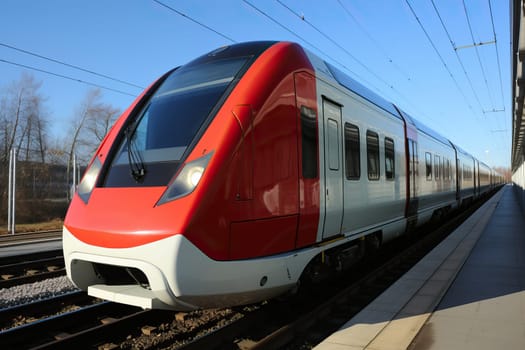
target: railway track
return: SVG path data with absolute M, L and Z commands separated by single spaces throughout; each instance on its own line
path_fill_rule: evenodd
M 321 288 L 312 287 L 287 300 L 266 302 L 261 304 L 229 309 L 205 310 L 188 313 L 180 313 L 158 310 L 141 310 L 134 307 L 106 302 L 96 301 L 82 293 L 86 299 L 82 302 L 66 302 L 59 298 L 44 302 L 50 310 L 38 315 L 33 311 L 24 311 L 24 306 L 17 307 L 0 314 L 0 320 L 9 319 L 14 320 L 21 315 L 27 320 L 33 317 L 35 321 L 19 325 L 13 324 L 0 333 L 0 344 L 6 344 L 3 348 L 27 348 L 50 349 L 88 348 L 109 349 L 115 348 L 130 349 L 134 348 L 153 349 L 308 349 L 329 335 L 386 289 L 444 238 L 482 203 L 479 203 L 417 240 L 411 237 L 395 241 L 387 246 L 377 255 L 361 262 L 351 273 L 340 276 L 329 284 L 323 284 Z M 58 314 L 53 308 L 54 304 L 77 305 Z M 37 311 L 44 306 L 36 306 Z
M 5 330 L 16 327 L 42 319 L 77 309 L 83 306 L 92 304 L 97 301 L 93 298 L 89 297 L 86 293 L 79 291 L 75 291 L 64 294 L 58 296 L 0 309 L 0 330 Z
M 156 348 L 187 343 L 200 334 L 222 327 L 224 323 L 243 316 L 231 310 L 207 310 L 190 313 L 177 313 L 160 310 L 143 310 L 131 306 L 103 301 L 88 297 L 84 292 L 75 292 L 55 298 L 10 308 L 0 311 L 0 319 L 4 320 L 3 329 L 0 333 L 0 343 L 3 349 L 18 349 L 23 348 L 46 349 L 95 348 L 114 348 L 117 344 L 121 348 Z M 155 336 L 164 332 L 163 338 Z
M 98 337 L 108 336 L 103 333 L 103 328 L 107 332 L 111 331 L 112 327 L 108 327 L 104 328 L 104 324 L 108 325 L 114 320 L 122 320 L 127 318 L 131 315 L 137 315 L 149 313 L 136 308 L 125 305 L 108 302 L 100 302 L 58 315 L 42 318 L 34 322 L 29 323 L 0 332 L 0 342 L 4 348 L 11 348 L 15 349 L 26 348 L 40 348 L 55 349 L 60 347 L 65 348 L 84 348 L 86 344 L 90 344 Z
M 36 241 L 47 241 L 60 240 L 62 236 L 62 230 L 50 230 L 48 231 L 44 231 L 21 233 L 0 235 L 0 247 L 15 245 L 20 244 L 33 243 Z
M 30 283 L 43 280 L 49 278 L 65 275 L 65 270 L 62 250 L 52 250 L 36 253 L 17 255 L 0 258 L 0 289 L 22 284 Z

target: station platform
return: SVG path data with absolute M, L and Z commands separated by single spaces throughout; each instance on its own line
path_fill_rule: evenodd
M 525 219 L 520 210 L 512 185 L 506 185 L 491 198 L 448 237 L 393 285 L 338 330 L 317 346 L 315 350 L 353 350 L 362 349 L 377 350 L 500 349 L 525 349 Z

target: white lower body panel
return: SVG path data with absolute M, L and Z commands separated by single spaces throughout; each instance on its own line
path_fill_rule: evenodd
M 117 302 L 138 306 L 144 308 L 160 308 L 180 310 L 187 310 L 248 304 L 277 296 L 295 287 L 307 263 L 322 249 L 317 247 L 267 257 L 235 261 L 217 261 L 209 258 L 182 235 L 174 235 L 165 239 L 140 246 L 128 248 L 105 248 L 87 244 L 79 240 L 64 227 L 63 232 L 64 258 L 68 277 L 81 289 L 87 290 L 90 295 Z M 96 273 L 93 267 L 93 263 L 124 267 L 135 268 L 143 272 L 148 279 L 149 289 L 136 285 L 112 285 L 102 280 Z

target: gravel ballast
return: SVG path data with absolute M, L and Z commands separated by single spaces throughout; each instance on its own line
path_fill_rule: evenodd
M 61 277 L 52 278 L 32 283 L 15 286 L 8 288 L 0 289 L 0 308 L 3 308 L 13 306 L 60 295 L 77 289 L 69 280 L 66 276 L 59 276 Z

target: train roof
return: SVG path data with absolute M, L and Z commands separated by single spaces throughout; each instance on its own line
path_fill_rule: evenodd
M 278 42 L 276 41 L 253 41 L 249 42 L 239 43 L 223 46 L 218 48 L 212 51 L 200 56 L 184 65 L 203 64 L 210 61 L 213 61 L 224 58 L 244 56 L 258 56 L 268 48 Z
M 331 64 L 327 62 L 303 47 L 303 49 L 307 54 L 317 73 L 322 73 L 329 78 L 332 79 L 340 85 L 362 97 L 382 109 L 386 111 L 397 118 L 402 120 L 402 117 L 392 103 L 375 93 L 346 74 Z
M 416 119 L 412 117 L 389 101 L 377 94 L 332 65 L 303 47 L 317 73 L 321 73 L 334 80 L 340 85 L 353 92 L 397 118 L 415 126 L 417 130 L 425 134 L 446 145 L 452 145 L 452 142 Z M 257 56 L 265 50 L 276 43 L 278 41 L 255 41 L 253 42 L 240 43 L 222 47 L 208 53 L 188 63 L 191 64 L 201 63 L 218 58 L 239 55 L 247 55 L 249 54 Z M 467 154 L 464 150 L 462 153 Z
M 341 85 L 396 117 L 414 125 L 418 131 L 424 133 L 445 145 L 452 147 L 452 143 L 448 139 L 411 116 L 396 106 L 391 102 L 378 95 L 337 68 L 336 67 L 315 55 L 305 49 L 310 59 L 316 70 L 323 73 L 332 78 Z
M 407 113 L 402 110 L 403 109 L 398 108 L 400 112 L 407 122 L 411 123 L 412 124 L 416 127 L 418 131 L 422 132 L 446 145 L 451 146 L 452 146 L 452 142 L 448 139 L 437 132 L 428 127 L 424 124 L 411 116 Z
M 325 63 L 330 72 L 332 76 L 338 83 L 374 104 L 395 116 L 400 119 L 402 119 L 401 117 L 392 103 L 375 93 L 347 75 L 329 63 L 325 61 Z
M 474 159 L 474 157 L 469 153 L 456 144 L 452 142 L 451 143 L 456 150 L 458 152 L 466 156 L 470 157 Z

